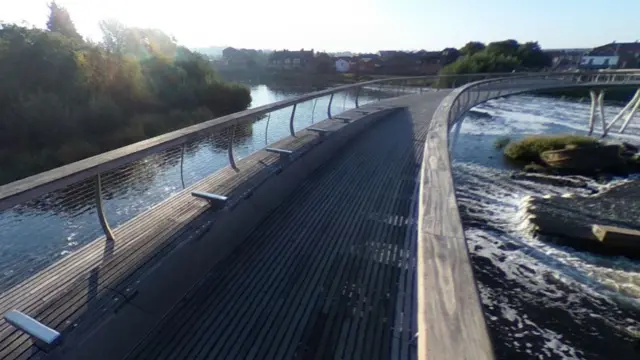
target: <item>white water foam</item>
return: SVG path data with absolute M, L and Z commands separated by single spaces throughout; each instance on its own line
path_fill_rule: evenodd
M 640 261 L 618 256 L 603 256 L 551 243 L 533 235 L 524 211 L 528 196 L 563 195 L 588 196 L 595 190 L 600 191 L 612 185 L 601 185 L 589 179 L 587 189 L 548 185 L 525 180 L 512 179 L 509 171 L 465 159 L 465 153 L 458 153 L 453 164 L 457 198 L 465 228 L 465 234 L 472 257 L 489 326 L 499 332 L 502 340 L 501 348 L 506 352 L 533 358 L 573 359 L 593 355 L 579 340 L 582 336 L 598 336 L 598 326 L 592 324 L 604 324 L 618 337 L 631 338 L 640 336 L 640 270 Z M 494 135 L 532 134 L 548 132 L 558 126 L 587 131 L 588 105 L 528 96 L 520 96 L 490 101 L 477 109 L 492 115 L 492 119 L 468 117 L 461 128 L 461 135 Z M 564 318 L 579 329 L 557 330 L 563 327 L 537 313 L 541 307 Z M 640 141 L 640 127 L 630 127 L 630 138 Z M 607 113 L 610 120 L 620 109 L 609 109 Z

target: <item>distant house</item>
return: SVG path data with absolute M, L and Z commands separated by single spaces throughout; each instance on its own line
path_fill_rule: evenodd
M 422 50 L 415 52 L 389 51 L 379 51 L 379 63 L 377 72 L 379 72 L 390 75 L 435 75 L 446 65 L 456 61 L 460 55 L 457 49 L 448 48 L 441 51 L 430 51 Z
M 547 50 L 542 50 L 551 57 L 552 61 L 552 68 L 555 70 L 571 70 L 577 68 L 581 63 L 582 57 L 590 51 L 590 49 L 551 49 Z
M 595 48 L 582 57 L 580 63 L 580 68 L 589 69 L 621 69 L 638 68 L 640 65 L 640 43 L 636 42 L 630 43 L 617 43 L 615 42 L 598 47 Z
M 299 51 L 290 51 L 286 50 L 273 52 L 269 57 L 268 67 L 274 69 L 307 69 L 314 63 L 314 50 L 306 51 L 303 49 Z
M 354 67 L 356 68 L 352 70 L 361 73 L 366 74 L 370 74 L 375 72 L 381 67 L 381 63 L 380 58 L 377 54 L 360 54 L 354 58 Z
M 380 50 L 382 51 L 378 51 L 377 55 L 384 61 L 392 58 L 404 53 L 405 52 L 400 51 L 390 50 Z
M 349 59 L 341 58 L 337 58 L 335 61 L 335 67 L 337 72 L 344 73 L 348 72 L 350 69 L 350 63 Z

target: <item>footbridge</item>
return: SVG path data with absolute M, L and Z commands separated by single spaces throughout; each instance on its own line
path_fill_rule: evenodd
M 455 196 L 448 148 L 455 138 L 465 111 L 489 99 L 542 90 L 585 88 L 593 93 L 592 125 L 603 102 L 599 92 L 612 87 L 640 88 L 640 72 L 591 72 L 518 74 L 480 74 L 446 77 L 392 78 L 336 87 L 221 117 L 26 178 L 0 187 L 0 255 L 4 256 L 0 281 L 0 359 L 493 359 L 493 352 L 471 266 Z M 615 120 L 632 117 L 639 104 L 637 95 Z M 346 106 L 346 98 L 354 99 L 352 108 Z M 603 130 L 611 127 L 602 118 Z

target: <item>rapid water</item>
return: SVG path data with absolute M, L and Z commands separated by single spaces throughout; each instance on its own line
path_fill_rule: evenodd
M 495 140 L 506 135 L 513 139 L 531 134 L 568 133 L 587 134 L 589 104 L 529 96 L 517 96 L 511 98 L 492 100 L 474 109 L 490 116 L 466 116 L 452 154 L 456 192 L 473 265 L 494 347 L 500 359 L 640 359 L 640 261 L 618 256 L 602 256 L 543 241 L 524 230 L 519 208 L 525 196 L 572 193 L 588 195 L 590 190 L 560 187 L 510 179 L 512 169 L 494 145 Z M 640 121 L 637 117 L 622 139 L 640 144 Z M 612 119 L 622 107 L 608 105 L 605 118 Z M 598 190 L 604 186 L 592 181 L 588 187 Z

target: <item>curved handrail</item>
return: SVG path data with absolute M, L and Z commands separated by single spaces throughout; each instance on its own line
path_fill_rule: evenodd
M 0 186 L 0 211 L 31 200 L 48 193 L 96 176 L 148 156 L 188 142 L 198 137 L 217 132 L 239 124 L 247 123 L 262 115 L 306 101 L 341 92 L 378 84 L 420 80 L 433 82 L 445 78 L 451 78 L 462 83 L 479 78 L 488 79 L 473 83 L 475 87 L 494 82 L 510 81 L 514 83 L 520 79 L 540 78 L 557 80 L 565 78 L 580 79 L 605 79 L 609 81 L 619 79 L 638 78 L 637 71 L 617 71 L 541 73 L 505 73 L 421 76 L 417 77 L 400 77 L 381 79 L 346 85 L 310 93 L 221 117 L 100 154 L 73 163 Z M 454 90 L 459 94 L 465 94 L 471 83 Z M 457 96 L 453 101 L 459 101 Z M 458 109 L 466 111 L 465 107 Z
M 421 80 L 437 80 L 441 78 L 466 79 L 473 79 L 477 77 L 511 76 L 515 73 L 500 73 L 498 74 L 476 74 L 406 77 L 398 77 L 374 80 L 341 86 L 310 93 L 217 118 L 113 150 L 44 172 L 0 186 L 0 211 L 70 185 L 90 178 L 167 149 L 184 144 L 198 137 L 220 131 L 235 125 L 249 122 L 258 117 L 277 110 L 289 107 L 302 102 L 345 91 L 377 84 Z
M 467 84 L 454 90 L 441 102 L 432 119 L 425 144 L 420 182 L 418 216 L 418 324 L 420 334 L 425 334 L 418 338 L 418 358 L 423 359 L 466 359 L 491 360 L 494 356 L 469 258 L 469 254 L 458 209 L 453 182 L 448 144 L 450 130 L 469 109 L 490 99 L 535 90 L 608 84 L 632 84 L 640 86 L 640 71 L 631 71 L 552 73 L 483 80 Z
M 437 80 L 444 78 L 471 80 L 478 78 L 521 78 L 523 73 L 481 73 L 479 74 L 443 75 L 408 77 L 398 77 L 375 80 L 346 85 L 310 93 L 221 117 L 175 131 L 110 151 L 4 185 L 0 186 L 0 210 L 4 210 L 22 202 L 28 201 L 49 192 L 57 190 L 69 185 L 89 178 L 175 146 L 178 146 L 205 134 L 210 134 L 238 124 L 246 123 L 262 115 L 306 101 L 349 90 L 377 84 L 419 80 Z M 566 76 L 586 75 L 597 76 L 624 76 L 630 73 L 636 74 L 630 71 L 609 71 L 605 72 L 555 73 L 537 73 L 541 76 L 561 75 Z

